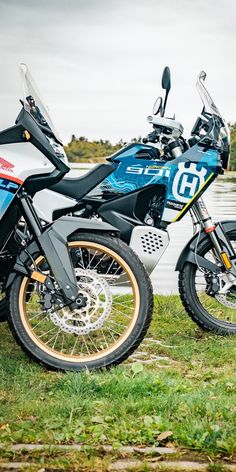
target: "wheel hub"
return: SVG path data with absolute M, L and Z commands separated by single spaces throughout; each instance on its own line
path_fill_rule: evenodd
M 236 279 L 233 277 L 231 281 L 229 275 L 225 273 L 221 273 L 216 276 L 212 274 L 211 277 L 207 276 L 206 278 L 207 284 L 206 293 L 209 295 L 214 297 L 221 304 L 229 308 L 236 308 L 236 287 L 234 283 Z
M 79 293 L 78 298 L 76 300 L 76 304 L 78 308 L 85 308 L 88 300 L 88 296 L 84 295 L 81 293 Z

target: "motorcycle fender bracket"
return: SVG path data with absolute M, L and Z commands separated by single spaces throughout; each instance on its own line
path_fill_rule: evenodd
M 200 236 L 197 232 L 189 241 L 182 251 L 177 261 L 175 269 L 177 271 L 181 271 L 185 263 L 185 262 L 189 262 L 216 273 L 221 272 L 218 266 L 214 264 L 202 257 L 197 255 L 197 263 L 196 260 L 196 246 L 204 240 L 210 236 L 202 230 Z M 222 229 L 225 234 L 227 235 L 236 230 L 236 220 L 226 220 L 216 224 L 219 229 Z
M 45 229 L 42 234 L 38 237 L 38 241 L 44 253 L 57 282 L 63 293 L 65 301 L 75 302 L 78 294 L 78 289 L 77 282 L 68 249 L 67 242 L 69 236 L 74 233 L 80 234 L 81 231 L 90 231 L 88 232 L 105 231 L 113 232 L 117 230 L 110 225 L 101 221 L 86 220 L 81 218 L 77 218 L 68 216 L 63 216 L 55 221 L 50 227 Z
M 183 263 L 188 262 L 189 262 L 195 265 L 198 265 L 200 268 L 205 269 L 214 273 L 216 273 L 220 272 L 220 270 L 218 266 L 210 261 L 201 256 L 189 249 L 188 253 L 187 253 Z M 177 267 L 179 266 L 176 266 L 176 271 L 177 270 L 182 270 L 178 268 Z

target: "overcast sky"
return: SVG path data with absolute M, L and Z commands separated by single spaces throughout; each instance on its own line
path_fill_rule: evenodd
M 41 0 L 0 0 L 0 128 L 12 125 L 19 108 L 18 98 L 22 95 L 18 63 L 26 62 L 50 110 L 57 129 L 65 142 L 69 140 L 72 133 L 98 139 L 107 138 L 115 142 L 121 138 L 128 140 L 135 136 L 144 135 L 150 130 L 145 118 L 151 111 L 154 100 L 161 92 L 160 80 L 163 67 L 169 65 L 172 75 L 172 86 L 167 111 L 169 116 L 176 114 L 176 119 L 181 121 L 188 134 L 202 106 L 195 87 L 197 74 L 203 69 L 207 71 L 207 85 L 219 109 L 228 121 L 236 121 L 236 0 Z

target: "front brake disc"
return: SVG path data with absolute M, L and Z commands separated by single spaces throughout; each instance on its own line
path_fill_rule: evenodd
M 229 308 L 233 308 L 236 309 L 236 293 L 234 292 L 229 291 L 228 293 L 224 294 L 215 294 L 215 298 L 223 305 Z
M 85 306 L 81 307 L 72 311 L 65 307 L 60 310 L 49 312 L 50 319 L 55 325 L 60 327 L 62 331 L 79 335 L 83 335 L 101 328 L 104 322 L 110 315 L 112 308 L 112 295 L 110 287 L 106 279 L 100 276 L 92 270 L 76 269 L 75 270 L 80 297 L 86 300 Z

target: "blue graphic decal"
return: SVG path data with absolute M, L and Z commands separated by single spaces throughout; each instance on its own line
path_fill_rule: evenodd
M 139 143 L 131 145 L 116 153 L 111 159 L 117 166 L 113 173 L 111 174 L 93 190 L 88 194 L 91 196 L 101 196 L 105 194 L 111 194 L 111 196 L 116 196 L 129 193 L 135 191 L 148 185 L 163 185 L 165 188 L 165 203 L 164 207 L 179 209 L 183 208 L 203 185 L 211 175 L 217 176 L 218 152 L 214 149 L 205 149 L 197 144 L 188 150 L 179 157 L 170 161 L 153 159 L 145 159 L 141 157 L 140 152 L 145 153 L 151 147 Z
M 17 191 L 20 187 L 20 185 L 5 178 L 0 178 L 0 219 L 2 218 L 12 201 Z

